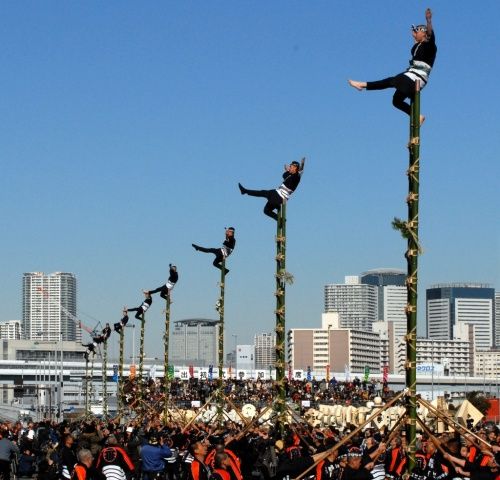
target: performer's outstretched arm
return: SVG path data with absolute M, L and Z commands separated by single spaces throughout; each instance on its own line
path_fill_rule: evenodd
M 307 158 L 303 157 L 300 164 L 299 170 L 301 173 L 304 169 L 306 159 Z
M 432 12 L 430 8 L 427 8 L 425 12 L 426 21 L 427 29 L 427 33 L 428 37 L 432 36 L 433 32 L 432 21 Z

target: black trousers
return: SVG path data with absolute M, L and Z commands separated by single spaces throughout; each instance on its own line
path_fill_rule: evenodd
M 410 105 L 404 101 L 408 98 L 413 101 L 415 86 L 415 82 L 403 73 L 396 75 L 396 76 L 377 81 L 367 82 L 366 90 L 379 90 L 391 88 L 397 89 L 393 96 L 393 106 L 410 115 L 411 109 Z
M 207 248 L 198 246 L 198 251 L 200 251 L 206 253 L 213 253 L 215 256 L 215 260 L 214 258 L 213 264 L 216 268 L 221 269 L 222 267 L 222 262 L 224 258 L 222 253 L 221 248 Z
M 11 463 L 10 460 L 0 460 L 0 480 L 10 480 L 10 473 L 11 469 L 10 467 Z
M 169 292 L 168 287 L 167 289 L 166 283 L 165 285 L 149 292 L 151 295 L 156 293 L 160 292 L 160 297 L 166 300 L 168 300 L 167 299 Z
M 140 307 L 128 309 L 127 312 L 136 312 L 135 317 L 136 319 L 141 320 L 141 316 L 143 315 L 144 311 L 141 305 Z
M 246 189 L 245 193 L 249 195 L 249 196 L 266 198 L 267 202 L 263 210 L 264 214 L 278 221 L 278 215 L 273 210 L 278 210 L 283 202 L 283 200 L 276 190 L 250 190 Z

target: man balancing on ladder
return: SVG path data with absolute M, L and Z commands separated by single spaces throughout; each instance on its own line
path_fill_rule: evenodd
M 305 163 L 305 158 L 302 158 L 301 163 L 294 161 L 289 165 L 285 165 L 285 171 L 283 174 L 283 183 L 277 189 L 271 190 L 251 190 L 244 187 L 239 182 L 238 186 L 242 195 L 246 194 L 250 196 L 267 198 L 267 202 L 263 210 L 266 215 L 277 221 L 278 220 L 278 216 L 275 210 L 278 210 L 283 203 L 288 200 L 297 187 L 300 182 Z
M 191 244 L 196 251 L 200 251 L 204 253 L 213 253 L 215 257 L 213 264 L 217 269 L 222 269 L 222 262 L 231 254 L 235 247 L 235 243 L 236 243 L 234 235 L 235 231 L 234 227 L 228 227 L 225 231 L 225 239 L 223 243 L 222 248 L 208 248 L 202 247 L 196 244 Z M 229 273 L 229 269 L 225 268 L 225 274 Z
M 411 25 L 412 33 L 415 42 L 411 50 L 412 57 L 410 61 L 410 65 L 407 70 L 393 77 L 389 77 L 382 80 L 367 82 L 348 80 L 350 85 L 358 90 L 380 90 L 390 88 L 396 88 L 393 98 L 393 105 L 397 108 L 410 115 L 410 105 L 404 101 L 408 98 L 413 99 L 415 88 L 415 82 L 420 81 L 420 90 L 427 84 L 428 78 L 434 64 L 437 51 L 434 32 L 432 24 L 432 11 L 428 8 L 425 13 L 426 21 L 426 25 Z M 425 118 L 422 114 L 420 117 L 420 125 L 424 122 Z
M 178 275 L 177 268 L 175 265 L 169 264 L 169 278 L 165 284 L 153 290 L 145 290 L 144 293 L 151 295 L 160 292 L 160 297 L 166 300 L 170 295 L 170 294 L 178 280 L 179 276 Z

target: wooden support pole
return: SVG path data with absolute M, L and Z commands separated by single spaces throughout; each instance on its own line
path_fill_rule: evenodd
M 118 390 L 117 394 L 118 408 L 118 414 L 120 418 L 123 416 L 124 398 L 123 399 L 124 377 L 124 326 L 121 327 L 119 334 L 119 373 L 117 390 Z
M 275 309 L 276 323 L 275 329 L 276 335 L 276 360 L 275 364 L 276 374 L 276 397 L 274 405 L 274 409 L 279 419 L 280 423 L 283 423 L 286 409 L 285 374 L 285 346 L 286 324 L 286 303 L 285 299 L 286 287 L 286 203 L 283 202 L 278 212 L 276 243 L 276 311 Z
M 90 390 L 89 395 L 90 399 L 90 403 L 93 401 L 94 397 L 94 387 L 93 383 L 94 373 L 94 359 L 95 355 L 96 354 L 92 353 L 91 365 L 90 374 Z
M 169 346 L 170 324 L 170 308 L 171 304 L 169 292 L 166 299 L 165 320 L 164 349 L 164 411 L 163 420 L 164 424 L 167 424 L 169 420 L 169 410 L 170 390 L 169 363 Z
M 305 477 L 309 472 L 315 468 L 317 464 L 327 457 L 331 453 L 337 450 L 342 446 L 349 442 L 352 438 L 362 431 L 365 426 L 366 426 L 379 416 L 381 412 L 387 409 L 399 400 L 403 396 L 405 392 L 403 390 L 396 395 L 379 410 L 378 410 L 367 419 L 359 426 L 353 431 L 344 437 L 336 444 L 332 448 L 327 450 L 323 452 L 313 465 L 312 465 L 295 478 L 294 480 L 299 480 Z
M 218 383 L 217 406 L 217 418 L 219 422 L 223 422 L 224 397 L 223 393 L 224 379 L 223 371 L 224 363 L 224 331 L 225 327 L 224 320 L 225 282 L 225 258 L 222 259 L 221 266 L 220 289 L 220 295 L 217 304 L 217 309 L 219 313 L 218 351 Z
M 85 359 L 85 418 L 87 418 L 90 414 L 90 407 L 89 398 L 90 400 L 89 391 L 89 370 L 88 368 L 89 364 L 88 353 L 87 351 L 87 356 Z
M 416 80 L 414 96 L 411 103 L 409 154 L 409 167 L 408 171 L 409 193 L 407 198 L 408 210 L 408 220 L 406 224 L 406 231 L 408 239 L 408 246 L 405 256 L 407 260 L 407 276 L 406 281 L 407 297 L 406 315 L 407 319 L 406 354 L 406 375 L 407 401 L 406 408 L 408 445 L 407 449 L 409 461 L 408 468 L 410 474 L 415 466 L 417 405 L 416 396 L 416 364 L 417 354 L 416 350 L 417 336 L 417 297 L 419 240 L 418 236 L 419 216 L 419 189 L 420 151 L 420 83 Z
M 102 380 L 103 402 L 103 415 L 104 419 L 108 419 L 108 408 L 107 385 L 107 340 L 103 342 L 103 346 L 102 371 Z
M 143 311 L 140 320 L 141 324 L 140 341 L 139 367 L 138 384 L 139 401 L 142 401 L 144 398 L 144 381 L 143 376 L 144 360 L 145 338 L 145 315 Z

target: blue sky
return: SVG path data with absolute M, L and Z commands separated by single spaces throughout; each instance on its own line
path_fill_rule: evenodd
M 263 200 L 239 196 L 237 181 L 251 188 L 276 188 L 285 162 L 308 157 L 303 180 L 288 206 L 287 268 L 296 278 L 287 291 L 287 327 L 317 326 L 323 307 L 323 286 L 375 267 L 405 268 L 403 241 L 389 226 L 393 216 L 406 217 L 408 118 L 391 106 L 392 91 L 359 93 L 347 86 L 346 79 L 374 80 L 400 72 L 406 67 L 412 42 L 409 24 L 423 22 L 426 4 L 418 1 L 317 1 L 107 2 L 4 2 L 0 8 L 3 73 L 0 78 L 2 186 L 0 207 L 4 226 L 1 237 L 0 320 L 21 318 L 21 276 L 26 271 L 70 271 L 78 275 L 79 313 L 85 323 L 117 321 L 123 305 L 136 306 L 142 299 L 141 289 L 159 286 L 165 279 L 169 262 L 177 263 L 181 277 L 173 295 L 172 320 L 194 317 L 217 318 L 218 272 L 211 265 L 212 257 L 194 252 L 190 243 L 216 247 L 222 242 L 225 226 L 236 226 L 237 248 L 227 263 L 231 270 L 226 287 L 226 321 L 228 344 L 251 342 L 255 332 L 272 331 L 274 324 L 274 223 L 262 214 Z M 422 130 L 420 231 L 424 254 L 420 260 L 420 297 L 433 282 L 480 281 L 499 286 L 498 113 L 499 44 L 498 35 L 499 1 L 489 0 L 474 6 L 464 1 L 438 1 L 432 4 L 439 53 L 429 83 L 422 94 L 422 110 L 428 118 Z M 147 318 L 146 346 L 149 356 L 162 355 L 163 307 L 158 297 Z M 425 311 L 419 308 L 419 333 L 425 332 Z

